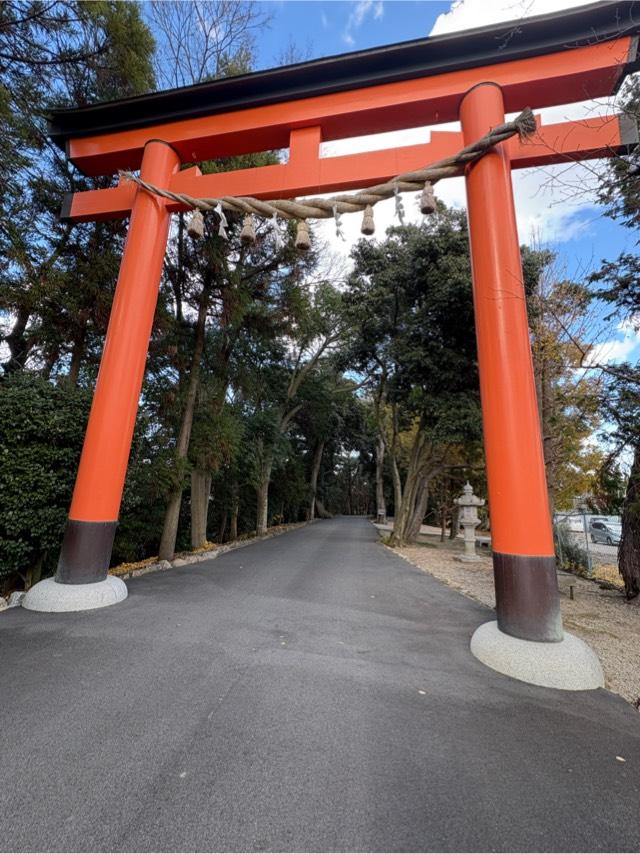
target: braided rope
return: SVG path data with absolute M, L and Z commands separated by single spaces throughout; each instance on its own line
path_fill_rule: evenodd
M 262 217 L 305 220 L 309 218 L 319 219 L 332 218 L 337 214 L 357 212 L 404 192 L 421 191 L 426 183 L 433 184 L 442 179 L 462 175 L 466 166 L 482 157 L 492 147 L 518 134 L 521 139 L 529 137 L 536 131 L 535 117 L 528 107 L 512 121 L 495 127 L 477 141 L 465 147 L 457 153 L 416 171 L 401 174 L 384 183 L 367 188 L 352 195 L 340 194 L 327 198 L 281 199 L 264 201 L 251 197 L 223 196 L 219 198 L 199 198 L 158 187 L 130 172 L 120 171 L 121 177 L 135 183 L 149 193 L 174 201 L 196 210 L 209 211 L 217 208 L 245 214 L 254 214 Z

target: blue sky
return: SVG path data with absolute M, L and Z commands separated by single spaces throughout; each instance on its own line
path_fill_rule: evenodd
M 332 55 L 457 30 L 554 11 L 582 4 L 573 0 L 457 0 L 453 3 L 427 0 L 269 0 L 260 4 L 273 16 L 270 29 L 259 36 L 258 63 L 261 68 L 273 66 L 288 45 L 293 44 L 308 58 Z M 604 216 L 588 188 L 596 183 L 590 169 L 576 165 L 569 176 L 563 176 L 574 188 L 569 192 L 559 186 L 558 172 L 552 168 L 514 172 L 514 185 L 521 242 L 541 244 L 556 251 L 567 275 L 579 277 L 599 266 L 601 259 L 615 258 L 622 250 L 634 248 L 636 236 Z M 611 330 L 604 332 L 599 354 L 608 359 L 640 358 L 639 340 L 632 329 Z M 577 119 L 593 114 L 591 104 L 541 111 L 543 122 Z M 439 183 L 435 193 L 449 204 L 464 205 L 464 186 L 461 178 Z M 330 145 L 324 155 L 382 146 L 370 138 Z M 425 140 L 426 129 L 413 134 L 387 135 L 383 145 L 406 144 Z M 337 247 L 342 254 L 347 254 L 352 240 L 357 239 L 359 224 L 344 217 L 346 244 Z M 393 207 L 388 205 L 381 218 L 384 225 L 393 222 Z M 595 112 L 611 113 L 611 105 L 601 105 Z M 332 236 L 331 225 L 326 223 L 327 236 Z
M 360 3 L 341 0 L 273 0 L 262 4 L 273 15 L 273 22 L 269 32 L 259 38 L 259 62 L 262 67 L 269 67 L 279 55 L 283 45 L 292 42 L 311 57 L 319 57 L 427 36 L 440 14 L 449 11 L 451 2 L 425 2 L 421 0 L 399 0 L 382 2 Z

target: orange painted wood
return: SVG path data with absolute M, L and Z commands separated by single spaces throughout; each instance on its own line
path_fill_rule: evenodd
M 68 148 L 69 158 L 88 175 L 112 174 L 120 168 L 139 168 L 145 143 L 151 139 L 162 139 L 175 147 L 183 162 L 195 162 L 213 158 L 287 147 L 292 129 L 320 126 L 323 139 L 330 140 L 457 120 L 460 101 L 470 87 L 489 80 L 502 86 L 506 112 L 517 112 L 527 106 L 538 108 L 607 95 L 613 91 L 629 54 L 632 38 L 626 35 L 616 40 L 546 55 L 398 82 L 164 124 L 100 136 L 91 136 L 70 140 Z
M 141 190 L 135 193 L 132 213 L 82 453 L 69 516 L 75 521 L 108 522 L 117 521 L 146 361 L 148 346 L 157 299 L 168 234 L 170 215 L 162 201 Z M 179 158 L 167 144 L 156 141 L 147 145 L 142 165 L 142 176 L 153 183 L 166 183 L 179 167 Z
M 554 549 L 528 325 L 521 261 L 512 190 L 508 147 L 504 142 L 468 168 L 466 180 L 481 398 L 493 551 L 505 554 L 553 556 Z M 465 140 L 468 144 L 504 120 L 504 106 L 500 87 L 489 84 L 476 87 L 463 99 L 460 114 Z
M 342 156 L 319 158 L 321 131 L 318 127 L 292 131 L 290 143 L 290 158 L 287 164 L 268 166 L 202 176 L 198 167 L 176 173 L 168 184 L 171 190 L 197 196 L 250 195 L 259 198 L 286 198 L 361 188 L 385 181 L 400 173 L 417 169 L 435 160 L 452 155 L 464 146 L 462 132 L 433 131 L 429 143 Z M 569 122 L 542 126 L 534 137 L 521 142 L 516 136 L 508 144 L 512 167 L 521 168 L 611 155 L 621 150 L 622 144 L 618 117 L 601 117 L 578 122 Z M 74 195 L 68 217 L 75 221 L 86 221 L 121 218 L 128 215 L 135 196 L 135 185 L 126 181 L 111 189 L 82 192 Z M 169 201 L 168 206 L 171 211 L 185 210 L 184 206 Z

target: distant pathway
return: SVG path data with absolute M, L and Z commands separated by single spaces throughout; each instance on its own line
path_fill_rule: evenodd
M 130 580 L 130 597 L 119 606 L 84 614 L 42 615 L 17 609 L 0 614 L 0 850 L 232 851 L 601 850 L 637 851 L 640 847 L 640 716 L 622 700 L 603 691 L 576 694 L 529 687 L 486 669 L 469 654 L 469 637 L 492 612 L 437 582 L 377 544 L 375 530 L 365 519 L 342 517 L 229 553 L 213 561 Z

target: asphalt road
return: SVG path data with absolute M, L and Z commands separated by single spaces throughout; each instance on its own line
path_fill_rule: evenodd
M 605 692 L 565 693 L 523 685 L 484 668 L 469 654 L 469 637 L 492 613 L 427 576 L 376 543 L 376 530 L 364 519 L 339 517 L 230 553 L 212 562 L 133 579 L 128 600 L 118 606 L 84 614 L 42 615 L 17 609 L 0 614 L 0 849 L 63 851 L 434 851 L 637 851 L 640 847 L 640 715 L 624 701 Z

